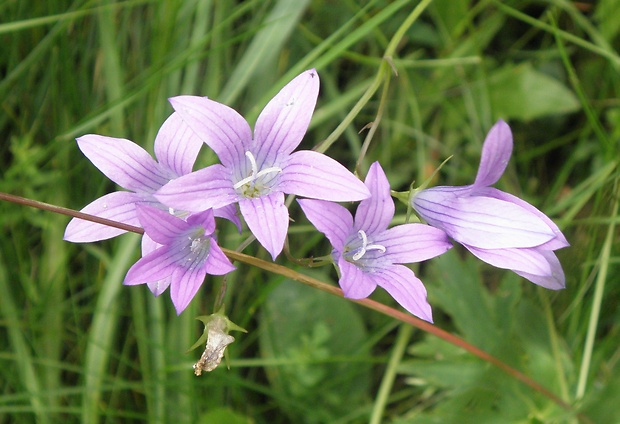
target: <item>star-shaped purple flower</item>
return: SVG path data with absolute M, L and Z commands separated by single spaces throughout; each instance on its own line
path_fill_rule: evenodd
M 500 268 L 509 269 L 538 285 L 551 289 L 560 289 L 565 287 L 565 278 L 561 265 L 553 251 L 568 246 L 568 242 L 555 224 L 543 213 L 525 201 L 490 186 L 498 181 L 505 169 L 512 153 L 513 142 L 510 128 L 505 122 L 500 120 L 490 130 L 484 142 L 480 165 L 474 184 L 455 187 L 443 186 L 422 190 L 412 196 L 412 207 L 429 224 L 445 231 L 451 238 L 460 243 L 481 260 Z
M 157 192 L 155 196 L 163 203 L 172 207 L 192 211 L 221 207 L 235 203 L 239 204 L 240 211 L 257 240 L 268 250 L 274 259 L 282 250 L 288 228 L 289 214 L 284 202 L 284 193 L 332 201 L 354 201 L 366 198 L 370 195 L 364 184 L 338 162 L 320 153 L 312 151 L 293 151 L 300 143 L 306 131 L 316 104 L 319 88 L 319 77 L 315 70 L 309 70 L 298 76 L 289 83 L 268 103 L 257 119 L 254 135 L 245 119 L 230 107 L 203 97 L 179 96 L 170 100 L 175 110 L 200 138 L 215 151 L 221 162 L 172 181 Z
M 365 181 L 372 197 L 361 202 L 357 209 L 354 220 L 349 211 L 339 204 L 318 200 L 302 199 L 298 201 L 310 222 L 328 238 L 334 248 L 332 255 L 340 271 L 339 283 L 346 298 L 359 299 L 368 297 L 378 285 L 385 289 L 400 305 L 413 314 L 427 321 L 432 322 L 431 308 L 426 299 L 426 289 L 411 269 L 401 264 L 419 262 L 442 254 L 452 247 L 446 234 L 441 230 L 422 224 L 406 224 L 387 229 L 394 215 L 394 203 L 390 195 L 389 183 L 379 163 L 375 162 L 371 166 Z
M 214 212 L 210 210 L 191 215 L 185 221 L 157 208 L 137 203 L 136 208 L 138 218 L 147 235 L 159 245 L 155 250 L 138 260 L 129 270 L 124 281 L 125 286 L 146 283 L 155 283 L 159 285 L 156 295 L 164 291 L 167 287 L 171 285 L 171 298 L 178 315 L 182 312 L 193 298 L 205 279 L 206 274 L 223 275 L 235 269 L 217 244 L 213 234 L 215 230 Z
M 154 145 L 156 161 L 140 146 L 128 140 L 91 134 L 78 138 L 77 142 L 80 149 L 89 160 L 110 179 L 127 191 L 118 191 L 102 196 L 83 208 L 82 212 L 131 225 L 140 226 L 135 207 L 138 203 L 151 205 L 167 210 L 152 194 L 171 180 L 190 173 L 202 144 L 202 142 L 184 122 L 177 113 L 173 113 L 164 123 L 157 134 Z M 111 238 L 126 232 L 123 230 L 75 218 L 69 222 L 63 239 L 73 242 L 91 242 Z M 234 206 L 214 212 L 218 216 L 225 217 L 240 225 Z M 184 214 L 184 211 L 171 211 L 171 213 Z

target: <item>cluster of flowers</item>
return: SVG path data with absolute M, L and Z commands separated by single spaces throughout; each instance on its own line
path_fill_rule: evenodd
M 408 197 L 411 206 L 427 224 L 411 223 L 388 228 L 395 210 L 387 177 L 378 162 L 372 163 L 364 183 L 336 161 L 316 151 L 294 151 L 301 141 L 311 120 L 319 92 L 319 77 L 315 70 L 309 70 L 296 77 L 269 102 L 258 118 L 253 134 L 246 120 L 233 109 L 204 97 L 182 96 L 169 99 L 175 111 L 164 123 L 156 136 L 154 147 L 157 162 L 143 149 L 129 140 L 87 134 L 77 140 L 79 148 L 107 177 L 126 190 L 105 195 L 85 207 L 83 212 L 143 228 L 142 257 L 128 271 L 124 284 L 131 285 L 145 283 L 157 297 L 170 286 L 172 301 L 178 314 L 183 311 L 199 289 L 207 274 L 223 275 L 235 269 L 218 245 L 215 234 L 215 217 L 227 218 L 241 228 L 239 212 L 258 241 L 275 259 L 283 249 L 289 223 L 289 213 L 284 201 L 285 193 L 300 196 L 299 204 L 311 223 L 328 238 L 333 247 L 332 256 L 340 271 L 339 283 L 346 297 L 360 299 L 369 296 L 378 284 L 408 311 L 425 320 L 433 321 L 423 284 L 405 264 L 422 261 L 440 255 L 452 247 L 451 239 L 461 244 L 480 259 L 494 266 L 511 270 L 539 285 L 552 289 L 564 288 L 564 273 L 553 251 L 569 245 L 558 227 L 541 212 L 523 200 L 491 187 L 502 176 L 512 151 L 512 136 L 506 123 L 500 121 L 490 131 L 484 144 L 480 166 L 474 184 L 460 187 L 436 187 L 412 192 Z M 121 235 L 122 230 L 74 218 L 66 228 L 65 239 L 74 242 L 90 242 Z M 192 167 L 204 142 L 218 155 L 221 163 L 192 172 Z M 354 218 L 346 208 L 335 202 L 361 201 Z

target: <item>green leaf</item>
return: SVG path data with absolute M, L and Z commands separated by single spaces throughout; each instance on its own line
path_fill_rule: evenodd
M 369 388 L 370 364 L 362 360 L 367 339 L 366 331 L 358 312 L 350 302 L 316 290 L 292 281 L 285 281 L 272 292 L 262 310 L 260 344 L 262 356 L 271 359 L 274 364 L 281 360 L 282 366 L 267 368 L 267 375 L 278 392 L 288 394 L 287 399 L 279 399 L 282 409 L 288 412 L 294 422 L 332 422 L 336 417 L 344 415 L 361 406 Z M 326 281 L 326 276 L 316 277 Z M 306 415 L 311 410 L 312 419 Z M 320 408 L 312 407 L 321 404 Z
M 550 115 L 556 115 L 565 114 L 577 111 L 580 107 L 578 99 L 564 84 L 548 75 L 534 69 L 530 63 L 517 66 L 509 65 L 495 71 L 489 76 L 488 89 L 495 118 L 511 118 L 527 121 Z

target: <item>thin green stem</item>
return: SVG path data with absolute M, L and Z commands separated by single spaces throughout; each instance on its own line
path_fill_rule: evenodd
M 610 262 L 611 250 L 614 242 L 616 227 L 616 222 L 612 219 L 610 222 L 599 260 L 599 270 L 595 286 L 594 297 L 592 303 L 592 308 L 589 321 L 584 350 L 576 392 L 576 398 L 580 399 L 584 396 L 587 384 L 588 376 L 591 363 L 597 327 L 598 327 L 601 308 Z M 620 184 L 616 178 L 613 192 L 614 200 L 611 217 L 617 216 L 619 207 L 620 189 L 619 191 Z
M 411 337 L 412 333 L 412 326 L 401 326 L 386 369 L 384 373 L 378 393 L 373 408 L 369 424 L 381 424 L 382 418 L 397 372 L 399 364 L 400 364 Z

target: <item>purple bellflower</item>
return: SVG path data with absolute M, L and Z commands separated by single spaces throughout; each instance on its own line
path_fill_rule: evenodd
M 371 165 L 365 183 L 371 193 L 371 198 L 362 201 L 358 207 L 354 219 L 347 209 L 338 204 L 320 200 L 302 199 L 298 201 L 310 222 L 329 239 L 334 249 L 332 255 L 340 271 L 339 283 L 346 298 L 359 299 L 368 297 L 378 285 L 385 289 L 400 305 L 413 314 L 432 323 L 432 312 L 426 298 L 426 289 L 411 269 L 401 264 L 419 262 L 442 254 L 452 247 L 447 236 L 443 231 L 424 224 L 405 224 L 387 228 L 394 215 L 394 203 L 390 195 L 389 183 L 379 163 L 375 162 Z
M 169 285 L 171 289 L 171 298 L 178 315 L 182 312 L 193 298 L 205 279 L 206 274 L 217 275 L 224 275 L 235 269 L 218 245 L 214 237 L 215 223 L 213 211 L 209 209 L 189 216 L 186 221 L 154 207 L 137 203 L 136 210 L 139 221 L 145 232 L 159 247 L 141 258 L 129 270 L 124 281 L 125 286 L 146 283 L 154 283 L 158 285 L 155 295 L 160 295 Z
M 274 259 L 282 251 L 288 228 L 289 214 L 284 202 L 284 193 L 332 201 L 355 201 L 369 197 L 368 190 L 360 180 L 339 163 L 323 154 L 312 151 L 293 151 L 300 143 L 306 131 L 316 104 L 319 88 L 319 77 L 315 70 L 308 70 L 293 79 L 266 105 L 257 120 L 253 134 L 247 122 L 239 113 L 227 106 L 204 97 L 182 96 L 169 99 L 175 110 L 189 126 L 218 156 L 221 162 L 177 179 L 164 186 L 154 196 L 159 200 L 170 207 L 193 211 L 223 207 L 236 202 L 250 230 Z
M 570 245 L 557 226 L 543 213 L 525 201 L 490 186 L 498 181 L 505 169 L 512 153 L 513 141 L 509 126 L 501 119 L 490 130 L 483 145 L 480 165 L 474 184 L 466 186 L 442 186 L 421 190 L 413 194 L 411 201 L 412 207 L 429 225 L 442 229 L 453 239 L 462 245 L 478 258 L 496 267 L 510 270 L 540 286 L 551 289 L 565 288 L 565 278 L 561 265 L 553 251 Z
M 154 144 L 156 161 L 140 146 L 128 140 L 90 134 L 77 139 L 79 148 L 91 162 L 109 178 L 127 191 L 118 191 L 102 196 L 83 208 L 82 212 L 136 226 L 140 225 L 135 207 L 136 204 L 149 204 L 181 216 L 187 214 L 182 211 L 170 210 L 153 197 L 153 193 L 174 178 L 190 173 L 202 144 L 202 142 L 184 122 L 177 113 L 173 113 L 164 123 L 158 132 Z M 69 222 L 63 239 L 73 242 L 90 242 L 112 238 L 125 232 L 124 230 L 75 218 Z M 216 215 L 229 219 L 241 227 L 234 207 L 228 207 L 221 210 L 214 211 Z M 143 250 L 151 251 L 156 246 L 144 237 Z

